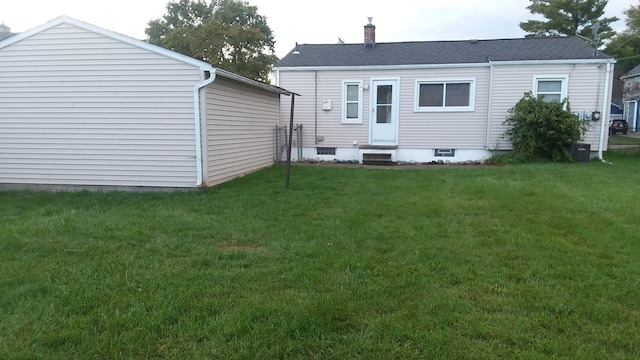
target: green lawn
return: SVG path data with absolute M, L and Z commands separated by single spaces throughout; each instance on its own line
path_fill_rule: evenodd
M 610 135 L 608 144 L 611 145 L 640 145 L 640 137 L 636 136 L 622 135 Z
M 0 359 L 134 359 L 151 358 L 184 359 L 486 359 L 517 358 L 634 359 L 640 355 L 640 157 L 606 153 L 611 165 L 595 161 L 588 163 L 515 165 L 494 167 L 472 166 L 426 167 L 418 169 L 368 169 L 357 167 L 299 166 L 292 169 L 291 189 L 284 190 L 284 167 L 274 167 L 210 190 L 178 193 L 0 192 Z

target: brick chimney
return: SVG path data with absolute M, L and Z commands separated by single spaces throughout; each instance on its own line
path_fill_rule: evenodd
M 368 17 L 368 24 L 364 26 L 364 44 L 365 48 L 371 48 L 375 47 L 375 25 L 372 24 L 372 17 Z

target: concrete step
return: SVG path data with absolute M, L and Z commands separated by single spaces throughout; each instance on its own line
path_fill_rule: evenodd
M 360 144 L 359 149 L 364 150 L 395 150 L 399 147 L 396 145 L 361 145 Z
M 390 153 L 363 153 L 362 163 L 365 165 L 388 166 L 396 165 L 394 164 L 396 163 L 392 161 L 392 157 Z

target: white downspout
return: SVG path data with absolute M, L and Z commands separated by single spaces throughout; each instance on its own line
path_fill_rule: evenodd
M 485 130 L 485 149 L 490 150 L 491 125 L 492 108 L 493 98 L 493 93 L 494 71 L 494 65 L 492 61 L 487 57 L 490 66 L 489 83 L 489 87 L 487 103 L 487 109 L 486 114 L 487 120 Z
M 210 77 L 200 82 L 194 86 L 194 119 L 196 147 L 196 163 L 197 179 L 196 186 L 200 187 L 202 184 L 203 175 L 202 154 L 201 122 L 200 89 L 201 89 L 214 82 L 216 75 L 216 69 L 214 68 L 209 71 Z
M 606 125 L 608 125 L 609 111 L 607 107 L 609 103 L 610 96 L 609 96 L 611 69 L 611 63 L 612 62 L 608 61 L 606 66 L 605 81 L 603 101 L 602 109 L 601 114 L 601 124 L 599 145 L 598 152 L 598 158 L 603 161 L 603 150 L 605 138 Z

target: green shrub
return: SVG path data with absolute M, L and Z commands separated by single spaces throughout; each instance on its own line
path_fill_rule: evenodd
M 570 149 L 570 144 L 581 140 L 587 128 L 578 117 L 569 111 L 567 98 L 561 102 L 554 101 L 547 102 L 533 96 L 529 91 L 514 107 L 509 110 L 509 115 L 504 123 L 508 128 L 505 133 L 505 137 L 510 140 L 513 147 L 513 154 L 514 160 L 525 162 L 541 159 L 547 159 L 553 161 L 568 161 L 572 160 Z
M 513 154 L 510 152 L 507 153 L 503 152 L 494 152 L 491 157 L 485 160 L 484 164 L 487 165 L 497 165 L 495 166 L 507 165 L 515 162 L 514 159 Z

